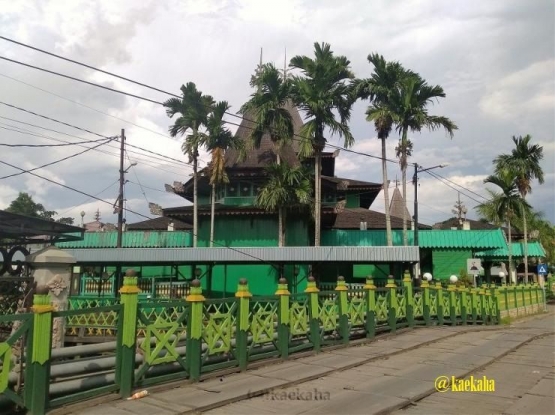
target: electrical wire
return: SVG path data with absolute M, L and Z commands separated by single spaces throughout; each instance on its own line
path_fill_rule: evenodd
M 19 127 L 3 123 L 0 123 L 0 125 L 4 125 L 18 129 L 13 131 L 15 131 L 30 135 L 39 137 L 58 142 L 68 143 L 68 141 L 58 139 L 44 135 L 37 134 L 32 131 Z M 142 158 L 136 157 L 136 159 L 141 161 L 141 164 L 143 164 L 158 170 L 167 172 L 177 176 L 181 174 L 173 171 L 168 170 L 152 164 Z M 119 159 L 119 155 L 111 152 L 99 149 L 95 149 L 95 151 L 115 157 Z M 83 138 L 73 135 L 60 132 L 58 133 L 66 135 L 73 137 L 83 140 Z M 136 154 L 142 154 L 135 151 L 130 150 L 129 152 Z M 76 145 L 85 148 L 90 148 L 83 145 L 78 144 Z M 108 145 L 106 147 L 115 148 L 117 147 Z M 146 155 L 144 156 L 152 158 L 152 156 Z M 119 139 L 119 137 L 115 137 L 115 139 Z
M 5 74 L 0 73 L 0 76 L 4 77 L 13 81 L 41 91 L 48 94 L 52 95 L 69 102 L 78 105 L 96 112 L 109 117 L 113 118 L 128 124 L 160 136 L 166 138 L 171 138 L 169 136 L 130 121 L 87 105 L 47 90 L 34 85 L 15 78 Z
M 113 203 L 100 198 L 72 187 L 29 171 L 4 161 L 0 160 L 0 164 L 3 164 L 39 178 L 67 189 L 86 196 L 90 198 L 109 205 L 113 207 Z M 273 264 L 260 258 L 235 248 L 227 246 L 216 241 L 212 241 L 214 244 L 233 251 L 239 253 L 256 260 L 275 267 L 278 264 Z M 134 214 L 139 217 L 149 220 L 154 219 L 150 217 L 140 213 L 128 208 L 124 208 L 124 211 Z
M 95 135 L 104 138 L 108 138 L 103 135 L 84 128 L 80 127 L 40 114 L 2 101 L 0 101 L 0 104 L 44 119 L 63 125 Z M 185 165 L 192 166 L 191 164 L 153 151 L 142 148 L 142 147 L 126 143 L 126 146 L 139 149 L 148 153 L 156 155 L 161 157 L 165 159 L 171 160 L 180 164 Z M 36 126 L 39 128 L 43 128 L 44 127 Z
M 162 102 L 143 97 L 113 88 L 108 87 L 54 71 L 49 70 L 15 60 L 0 56 L 1 59 L 14 63 L 62 77 L 117 93 L 163 106 Z M 344 151 L 350 153 L 356 154 L 397 164 L 398 160 L 389 159 L 358 151 L 339 146 L 334 145 L 328 142 L 326 146 Z M 180 96 L 151 87 L 119 76 L 93 67 L 87 66 L 92 69 L 102 72 L 107 73 L 125 80 L 151 88 L 175 97 L 180 98 Z M 243 119 L 252 123 L 257 124 L 256 120 L 246 119 L 242 116 L 240 116 L 226 111 L 225 114 L 243 120 Z M 293 140 L 301 142 L 307 138 L 293 133 Z M 231 125 L 240 126 L 240 124 L 234 123 L 223 119 L 223 122 Z M 256 130 L 255 129 L 245 124 L 243 127 L 252 131 Z M 57 57 L 59 56 L 51 54 Z
M 445 182 L 434 173 L 430 171 L 426 171 L 429 175 L 435 178 L 439 181 L 445 185 L 458 192 L 459 192 L 464 195 L 468 198 L 474 201 L 479 204 L 482 204 L 483 202 L 477 200 L 471 196 L 470 196 L 459 190 L 449 184 Z M 458 185 L 462 188 L 466 189 L 465 187 Z
M 74 142 L 70 142 L 62 144 L 39 144 L 41 145 L 33 144 L 14 144 L 0 143 L 0 146 L 13 148 L 17 148 L 21 147 L 28 148 L 61 147 L 64 147 L 89 143 L 97 143 L 102 141 L 106 141 L 106 139 L 100 139 L 96 140 L 92 140 L 83 142 L 76 143 Z M 21 133 L 24 133 L 21 131 L 12 129 L 0 126 L 0 128 L 10 131 Z
M 95 149 L 113 140 L 113 139 L 108 139 L 101 143 L 93 147 L 87 148 L 80 152 L 71 155 L 40 166 L 28 170 L 24 170 L 18 173 L 13 174 L 0 177 L 0 180 L 18 176 L 25 173 L 29 173 L 33 171 L 59 163 L 83 154 L 87 152 Z
M 442 179 L 459 187 L 487 201 L 489 201 L 489 199 L 457 183 L 446 178 L 439 174 L 435 172 L 434 173 L 435 175 Z
M 69 209 L 58 215 L 58 216 L 62 216 L 67 213 L 76 208 L 86 203 L 90 200 L 93 200 L 90 198 L 88 198 L 84 200 L 84 201 L 77 205 L 72 207 Z M 119 182 L 119 179 L 116 179 L 115 181 L 105 188 L 94 195 L 96 197 L 108 190 L 108 189 L 112 187 Z
M 21 124 L 37 128 L 71 137 L 77 138 L 85 142 L 86 139 L 75 135 L 52 129 L 38 125 L 7 117 L 3 116 L 0 116 L 0 119 L 3 119 L 15 122 Z M 184 163 L 186 167 L 192 167 L 183 161 L 178 163 L 171 161 L 167 161 L 164 159 L 130 150 L 127 150 L 131 153 L 135 154 L 142 155 L 156 161 L 160 161 L 174 165 L 179 164 L 179 167 L 182 167 Z M 0 124 L 8 126 L 13 128 L 17 128 L 23 131 L 28 131 L 29 133 L 35 135 L 30 130 L 21 129 L 21 127 L 16 127 L 8 124 L 4 124 L 0 123 Z M 119 147 L 108 145 L 107 147 L 119 150 Z M 38 137 L 42 137 L 47 138 L 47 136 L 36 135 Z M 140 160 L 145 160 L 143 159 L 137 159 Z M 105 154 L 110 154 L 109 152 Z M 116 156 L 119 157 L 119 155 Z
M 146 193 L 140 181 L 135 169 L 132 169 L 133 172 L 137 180 L 141 190 L 142 194 L 144 197 L 147 203 L 147 205 L 150 203 L 146 195 Z M 126 150 L 126 156 L 131 165 L 133 164 L 129 155 Z

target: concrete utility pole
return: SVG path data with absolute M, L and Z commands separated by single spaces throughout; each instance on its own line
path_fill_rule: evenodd
M 118 212 L 117 237 L 117 248 L 122 248 L 123 224 L 124 195 L 125 176 L 124 165 L 125 141 L 125 131 L 123 128 L 121 131 L 120 148 L 120 167 L 119 171 L 120 175 L 119 182 Z

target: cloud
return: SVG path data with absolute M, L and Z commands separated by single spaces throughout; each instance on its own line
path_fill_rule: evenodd
M 553 21 L 555 6 L 551 0 L 487 2 L 475 0 L 456 2 L 409 0 L 401 2 L 352 0 L 347 6 L 331 0 L 289 0 L 273 4 L 251 0 L 173 0 L 166 2 L 86 2 L 43 2 L 24 0 L 6 3 L 0 18 L 4 32 L 19 40 L 102 68 L 176 94 L 183 83 L 194 81 L 200 90 L 230 103 L 235 113 L 253 91 L 248 84 L 263 48 L 264 61 L 272 61 L 281 67 L 286 55 L 313 54 L 313 42 L 329 42 L 336 53 L 347 55 L 357 76 L 368 77 L 372 69 L 366 58 L 370 52 L 378 52 L 418 72 L 431 83 L 442 85 L 448 97 L 430 107 L 430 113 L 451 117 L 460 127 L 452 141 L 442 131 L 411 134 L 415 151 L 410 161 L 428 167 L 447 162 L 449 167 L 435 172 L 480 194 L 485 194 L 482 178 L 493 172 L 492 158 L 512 148 L 511 136 L 529 134 L 545 148 L 546 185 L 535 187 L 529 201 L 555 223 L 553 173 L 555 120 L 553 116 L 555 41 Z M 169 138 L 168 129 L 172 122 L 160 106 L 7 63 L 0 61 L 0 73 L 96 109 L 96 111 L 0 76 L 0 100 L 109 136 L 118 135 L 124 128 L 128 143 L 187 162 L 181 151 L 181 137 Z M 139 163 L 127 174 L 126 197 L 135 210 L 149 216 L 147 200 L 166 206 L 184 205 L 186 200 L 164 191 L 164 183 L 189 180 L 191 167 L 128 146 L 128 158 Z M 75 188 L 110 201 L 116 198 L 119 163 L 119 142 L 111 144 L 48 168 L 46 173 Z M 116 221 L 110 204 L 86 200 L 90 197 L 23 176 L 0 182 L 0 206 L 6 206 L 21 191 L 31 191 L 48 208 L 79 218 L 82 209 L 90 220 L 98 207 L 107 223 Z M 0 41 L 0 54 L 162 102 L 168 95 Z M 419 180 L 420 217 L 430 224 L 447 218 L 458 195 L 457 191 L 424 173 Z M 382 182 L 381 160 L 342 151 L 336 161 L 336 175 L 374 182 Z M 350 125 L 356 140 L 353 150 L 379 156 L 382 151 L 373 126 L 365 120 L 366 101 L 354 105 Z M 58 149 L 3 151 L 2 159 L 15 165 L 36 166 L 82 151 L 80 147 Z M 32 123 L 89 140 L 99 137 L 0 105 L 0 115 Z M 391 183 L 402 176 L 394 155 L 399 136 L 394 131 L 387 141 L 388 173 Z M 50 139 L 28 136 L 2 130 L 2 142 L 55 143 Z M 58 139 L 78 142 L 78 138 L 24 126 L 28 129 Z M 463 190 L 461 197 L 470 210 L 480 198 Z M 371 208 L 383 211 L 382 194 Z M 0 177 L 14 171 L 0 165 Z M 204 166 L 210 157 L 204 150 L 200 155 Z M 414 192 L 408 183 L 410 211 Z M 331 136 L 330 144 L 343 144 Z M 128 220 L 142 220 L 129 213 Z
M 527 119 L 536 119 L 544 114 L 552 114 L 555 109 L 555 59 L 532 63 L 524 69 L 509 74 L 486 88 L 486 91 L 479 104 L 480 108 L 486 115 L 498 118 L 502 120 Z

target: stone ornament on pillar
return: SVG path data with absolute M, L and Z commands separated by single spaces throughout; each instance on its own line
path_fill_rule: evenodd
M 72 267 L 76 262 L 75 258 L 67 252 L 53 246 L 50 246 L 26 256 L 26 262 L 30 264 L 33 270 L 33 277 L 37 285 L 46 290 L 51 299 L 54 310 L 61 311 L 68 309 L 68 298 Z M 64 343 L 65 323 L 65 317 L 57 317 L 53 319 L 52 330 L 52 348 L 62 348 Z
M 59 297 L 61 293 L 67 289 L 68 287 L 64 279 L 60 274 L 57 274 L 48 282 L 47 287 L 49 288 L 50 292 L 54 294 L 54 296 Z

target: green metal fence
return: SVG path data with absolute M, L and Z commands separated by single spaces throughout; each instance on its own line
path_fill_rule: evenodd
M 274 296 L 251 296 L 246 279 L 240 281 L 235 297 L 222 299 L 205 299 L 199 281 L 192 282 L 189 295 L 184 299 L 140 303 L 137 277 L 129 275 L 124 278 L 120 303 L 105 299 L 72 305 L 73 309 L 54 312 L 48 294 L 35 294 L 33 313 L 0 316 L 0 323 L 9 322 L 13 330 L 0 347 L 0 391 L 3 399 L 28 409 L 31 414 L 43 414 L 47 409 L 114 391 L 127 398 L 137 388 L 180 379 L 198 380 L 206 372 L 235 367 L 245 371 L 252 362 L 268 358 L 288 358 L 291 354 L 304 350 L 319 351 L 329 345 L 346 344 L 357 338 L 372 338 L 380 332 L 419 325 L 498 324 L 503 316 L 544 302 L 543 293 L 538 285 L 467 288 L 450 285 L 446 288 L 424 282 L 416 289 L 407 274 L 399 285 L 391 278 L 384 287 L 375 287 L 373 279 L 367 279 L 365 285 L 349 288 L 341 276 L 333 290 L 320 291 L 311 277 L 304 293 L 291 294 L 284 279 L 280 280 Z M 110 331 L 116 338 L 95 355 L 71 357 L 61 349 L 51 350 L 52 335 L 61 320 L 68 330 L 76 329 L 103 335 Z M 21 365 L 18 371 L 12 370 L 15 365 Z M 84 370 L 77 376 L 78 367 Z

